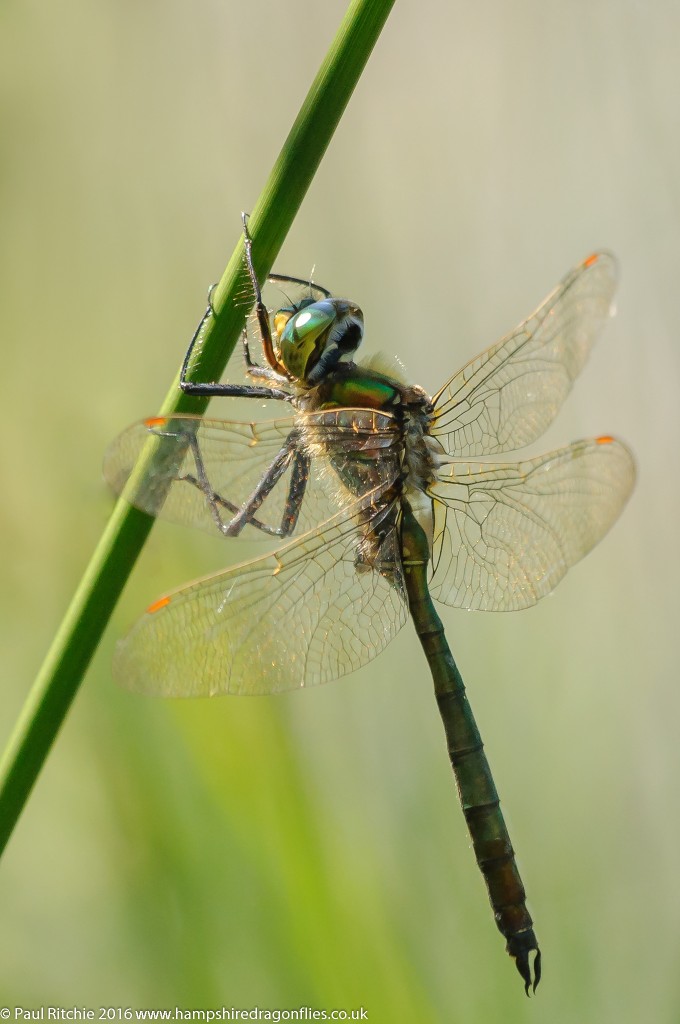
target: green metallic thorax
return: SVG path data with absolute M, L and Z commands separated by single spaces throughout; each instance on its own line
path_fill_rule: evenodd
M 354 408 L 368 408 L 389 412 L 400 406 L 403 400 L 403 389 L 399 384 L 383 374 L 352 363 L 338 365 L 309 395 L 309 407 L 320 410 L 345 407 Z

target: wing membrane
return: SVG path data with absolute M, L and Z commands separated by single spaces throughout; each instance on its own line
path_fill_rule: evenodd
M 585 362 L 592 346 L 610 314 L 616 283 L 616 262 L 611 254 L 603 252 L 590 257 L 569 273 L 537 310 L 513 332 L 464 367 L 444 386 L 435 398 L 435 421 L 432 430 L 452 455 L 459 457 L 486 455 L 521 448 L 538 438 L 553 420 Z
M 216 524 L 204 494 L 198 485 L 199 470 L 193 445 L 197 443 L 202 462 L 212 489 L 239 508 L 246 500 L 286 443 L 295 423 L 292 418 L 254 423 L 219 421 L 179 415 L 171 417 L 155 417 L 135 424 L 118 436 L 106 452 L 103 469 L 105 478 L 116 494 L 122 494 L 147 443 L 155 442 L 155 449 L 150 467 L 141 479 L 133 481 L 133 488 L 126 493 L 126 498 L 137 507 L 150 514 L 179 524 L 216 532 Z
M 376 568 L 370 568 L 361 552 L 372 504 L 367 499 L 360 510 L 349 517 L 340 512 L 323 527 L 264 557 L 191 584 L 154 603 L 116 648 L 113 668 L 115 679 L 127 687 L 148 694 L 179 697 L 208 696 L 218 694 L 269 694 L 327 682 L 370 662 L 389 642 L 407 618 L 403 579 L 395 528 L 389 530 L 377 553 Z
M 154 417 L 131 426 L 114 441 L 105 455 L 104 476 L 115 492 L 121 495 L 130 481 L 125 496 L 136 507 L 168 521 L 217 533 L 215 502 L 209 502 L 200 480 L 206 480 L 209 490 L 219 495 L 218 512 L 225 523 L 249 500 L 278 459 L 282 465 L 281 474 L 258 509 L 257 520 L 263 528 L 248 525 L 244 537 L 270 537 L 280 527 L 287 505 L 296 448 L 310 459 L 307 482 L 299 511 L 297 530 L 299 535 L 351 504 L 381 483 L 391 482 L 395 473 L 393 450 L 398 436 L 393 416 L 365 409 L 347 409 L 305 414 L 260 423 L 206 419 L 195 416 Z M 150 440 L 156 449 L 145 475 L 135 474 L 135 464 Z M 359 462 L 365 467 L 362 475 L 358 470 Z
M 608 437 L 581 441 L 543 456 L 512 465 L 454 463 L 444 470 L 428 491 L 435 499 L 435 532 L 433 549 L 431 594 L 452 607 L 485 610 L 514 610 L 530 606 L 551 591 L 572 565 L 584 556 L 606 533 L 620 513 L 634 486 L 635 470 L 631 454 L 623 444 Z

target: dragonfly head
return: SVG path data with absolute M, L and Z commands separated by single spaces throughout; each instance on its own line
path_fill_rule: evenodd
M 344 357 L 351 357 L 359 346 L 363 335 L 363 314 L 357 306 L 345 299 L 328 298 L 318 301 L 307 300 L 293 307 L 281 309 L 275 315 L 274 322 L 279 358 L 286 370 L 296 379 L 310 385 L 318 384 L 339 362 Z

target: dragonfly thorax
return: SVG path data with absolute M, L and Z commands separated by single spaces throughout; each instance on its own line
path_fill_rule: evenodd
M 357 306 L 345 299 L 328 298 L 315 302 L 308 300 L 303 304 L 279 310 L 274 317 L 275 342 L 280 363 L 291 376 L 302 383 L 313 386 L 317 384 L 334 369 L 343 358 L 350 358 L 356 351 L 363 337 L 363 314 Z

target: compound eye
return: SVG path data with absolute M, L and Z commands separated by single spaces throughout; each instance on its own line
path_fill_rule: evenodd
M 299 314 L 315 302 L 312 298 L 306 298 L 293 305 L 279 309 L 272 317 L 272 325 L 276 338 L 280 339 L 289 323 Z M 289 330 L 293 330 L 292 326 Z
M 324 300 L 313 303 L 294 313 L 284 322 L 282 318 L 289 312 L 282 309 L 274 318 L 275 328 L 278 321 L 284 323 L 279 337 L 280 358 L 283 364 L 292 375 L 300 380 L 305 380 L 308 373 L 317 361 L 324 347 L 327 332 L 336 319 L 337 315 L 333 301 Z
M 290 375 L 308 384 L 316 384 L 335 368 L 343 357 L 352 356 L 363 338 L 363 314 L 357 306 L 344 299 L 329 298 L 308 303 L 301 307 L 279 310 L 273 319 L 278 335 L 278 354 L 281 362 Z
M 336 313 L 332 303 L 325 301 L 313 304 L 296 313 L 293 319 L 295 330 L 300 337 L 311 335 L 317 335 L 336 318 Z

